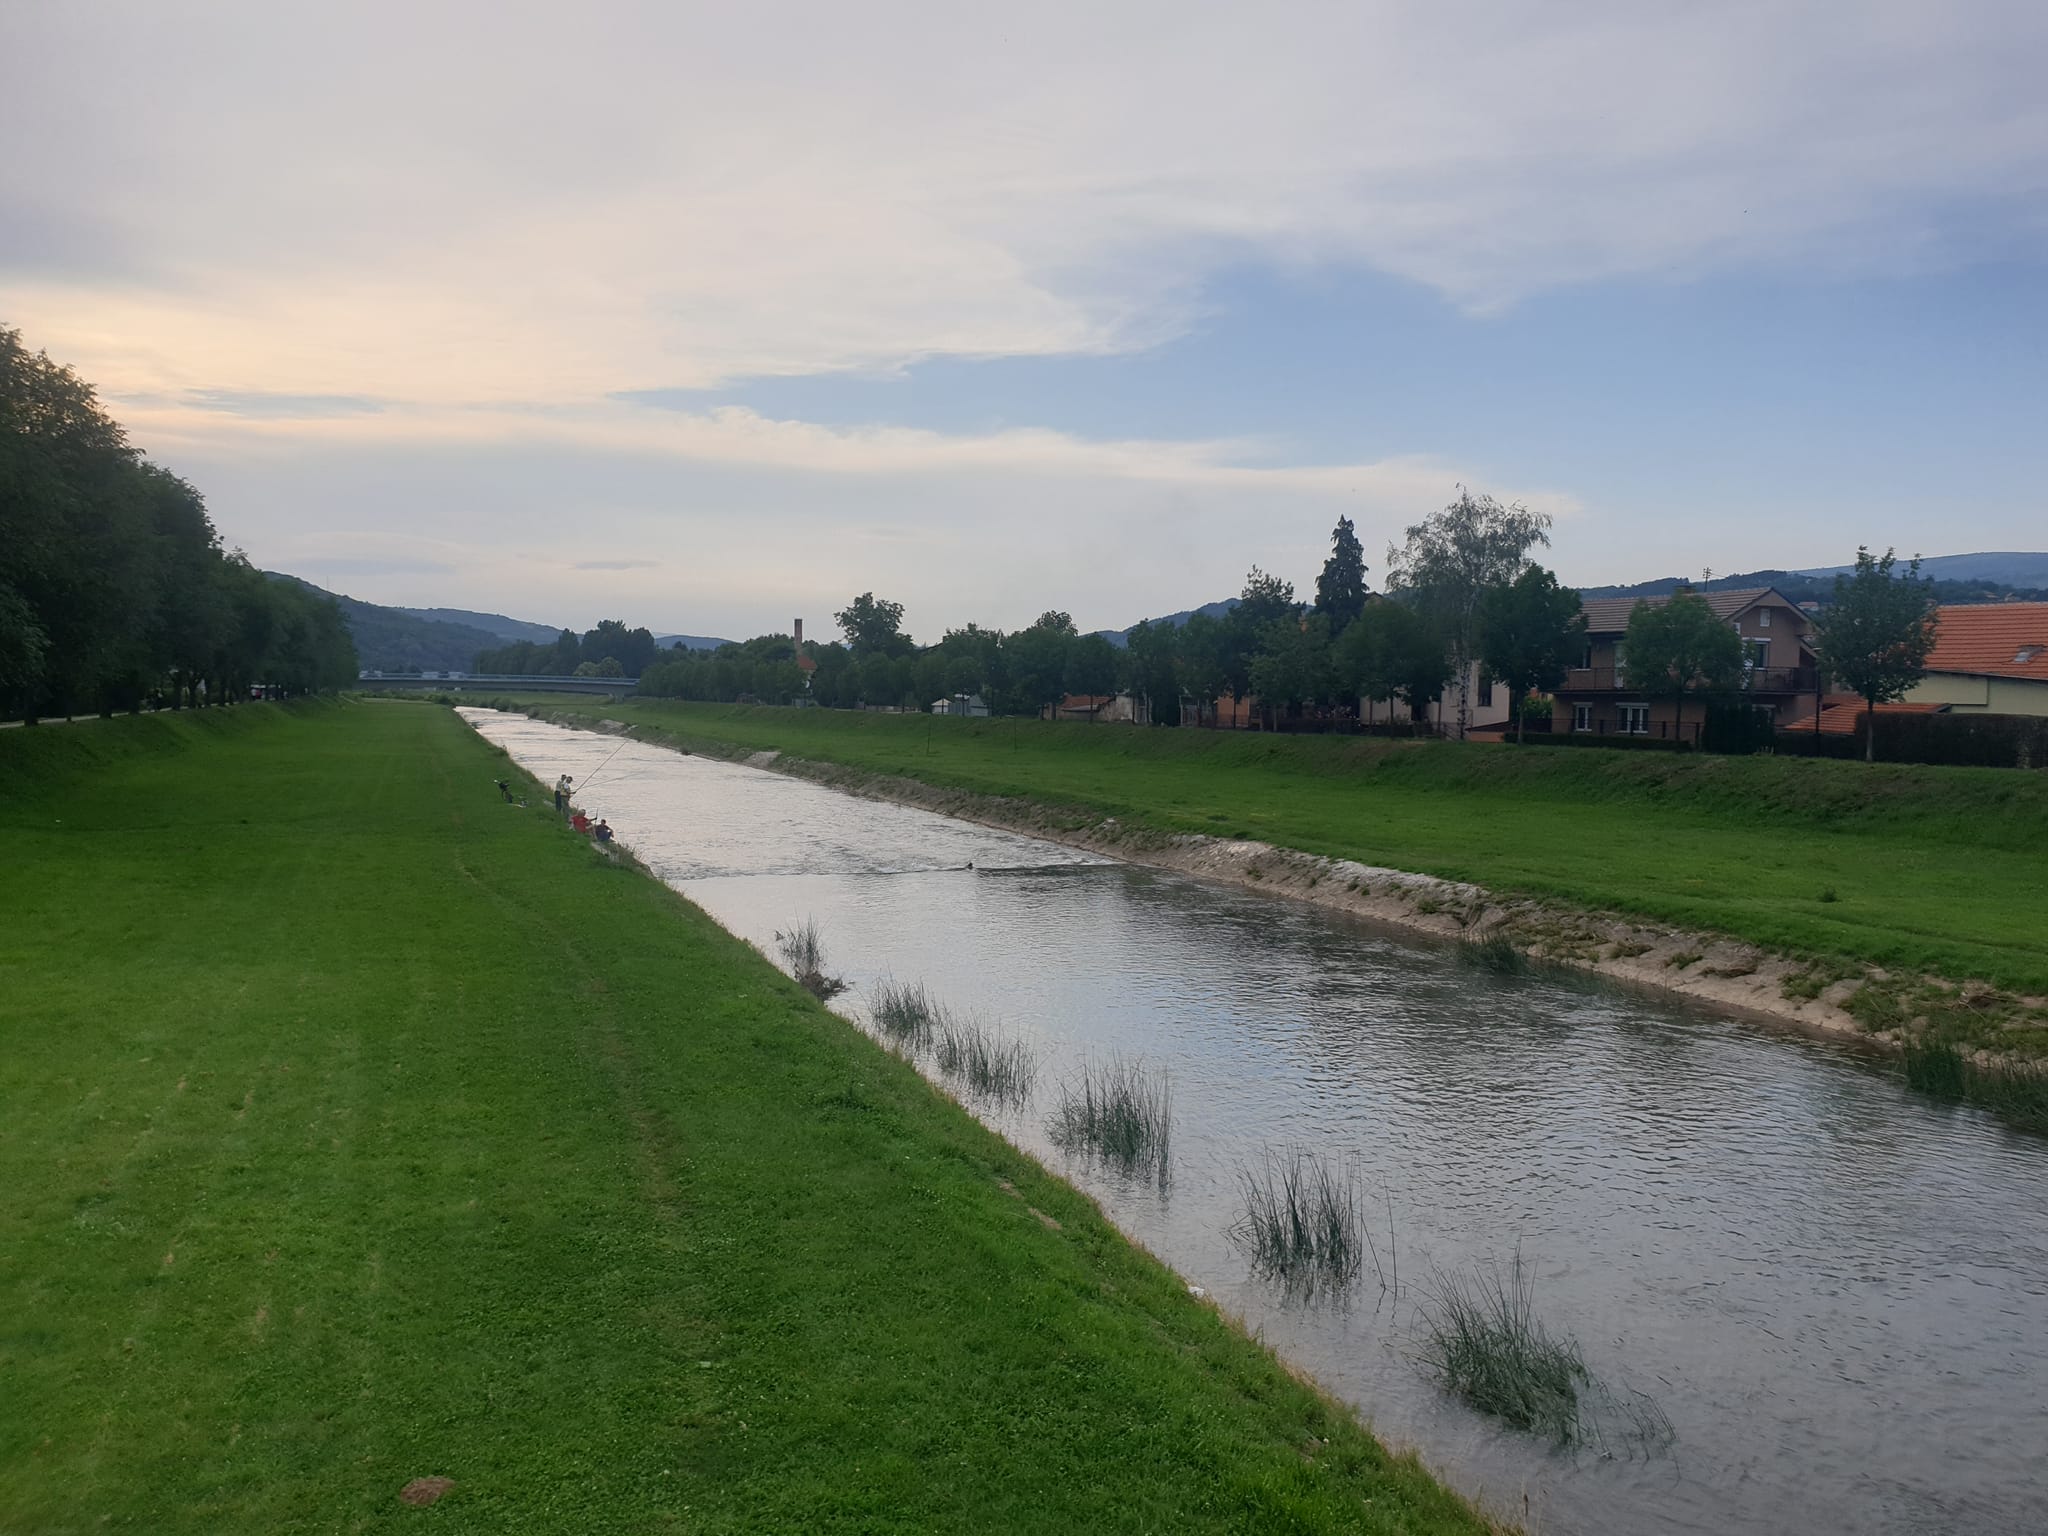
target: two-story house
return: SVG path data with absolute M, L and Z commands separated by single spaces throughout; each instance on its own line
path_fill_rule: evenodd
M 1582 604 L 1586 623 L 1581 660 L 1554 692 L 1553 732 L 1671 738 L 1679 734 L 1677 707 L 1670 698 L 1656 699 L 1630 684 L 1623 641 L 1631 614 L 1640 604 L 1662 605 L 1669 596 L 1594 600 Z M 1793 601 L 1773 588 L 1698 593 L 1742 638 L 1746 658 L 1742 686 L 1748 700 L 1781 724 L 1813 709 L 1817 683 L 1811 622 Z M 1695 702 L 1686 709 L 1682 738 L 1697 742 L 1705 713 Z

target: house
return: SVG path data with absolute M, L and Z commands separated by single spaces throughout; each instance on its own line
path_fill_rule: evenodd
M 1511 724 L 1513 699 L 1509 687 L 1490 678 L 1476 660 L 1468 664 L 1467 731 L 1499 731 Z M 1412 714 L 1405 700 L 1373 700 L 1360 697 L 1358 718 L 1362 724 L 1408 724 Z M 1454 678 L 1438 698 L 1430 701 L 1427 713 L 1430 726 L 1441 732 L 1455 735 L 1459 700 L 1458 684 Z
M 1593 600 L 1582 604 L 1586 625 L 1580 662 L 1554 691 L 1553 732 L 1697 740 L 1706 714 L 1700 702 L 1688 699 L 1681 732 L 1677 704 L 1670 697 L 1656 698 L 1629 684 L 1623 642 L 1630 616 L 1639 604 L 1662 605 L 1669 596 Z M 1698 593 L 1742 638 L 1745 655 L 1743 694 L 1754 706 L 1769 711 L 1775 723 L 1788 725 L 1803 714 L 1810 720 L 1816 709 L 1819 681 L 1812 644 L 1813 632 L 1809 615 L 1774 587 Z
M 1128 692 L 1110 695 L 1066 695 L 1058 705 L 1048 705 L 1042 712 L 1042 718 L 1100 723 L 1128 723 L 1147 726 L 1152 722 L 1149 699 Z
M 987 718 L 990 714 L 990 709 L 980 694 L 957 693 L 931 702 L 931 713 L 935 715 L 969 718 Z
M 1947 705 L 1948 712 L 2048 716 L 2048 602 L 1943 606 L 1938 609 L 1935 643 L 1922 678 L 1906 695 L 1906 702 Z

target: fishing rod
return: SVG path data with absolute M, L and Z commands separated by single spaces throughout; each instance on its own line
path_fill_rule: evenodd
M 585 777 L 578 788 L 578 792 L 587 791 L 589 784 L 605 770 L 627 743 L 630 738 L 622 736 L 618 744 L 597 769 Z

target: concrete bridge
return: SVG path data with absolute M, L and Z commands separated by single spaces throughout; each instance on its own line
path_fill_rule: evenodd
M 637 688 L 638 678 L 622 678 L 433 673 L 399 674 L 359 673 L 358 686 L 370 690 L 483 693 L 532 692 L 539 691 L 620 696 Z

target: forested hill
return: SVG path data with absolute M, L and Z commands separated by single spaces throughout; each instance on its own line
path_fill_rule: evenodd
M 2048 588 L 2033 583 L 2047 578 L 2023 561 L 2045 561 L 2048 557 L 2015 555 L 2008 557 L 1939 557 L 1922 563 L 1922 576 L 1931 580 L 1936 600 L 1951 604 L 2048 600 Z M 1704 592 L 1774 587 L 1794 602 L 1827 602 L 1833 594 L 1835 570 L 1800 572 L 1769 569 L 1699 580 L 1673 576 L 1634 584 L 1579 589 L 1583 598 L 1624 598 L 1668 595 L 1682 585 Z M 2002 571 L 2007 580 L 1967 573 L 1974 568 L 1962 563 L 1973 558 L 1984 560 L 2008 559 L 2009 566 L 1987 565 L 1973 569 Z
M 388 672 L 473 671 L 478 653 L 503 645 L 504 639 L 491 631 L 464 623 L 418 617 L 403 610 L 369 603 L 341 594 L 328 593 L 308 581 L 282 573 L 266 572 L 273 580 L 292 583 L 332 597 L 341 610 L 363 669 Z

